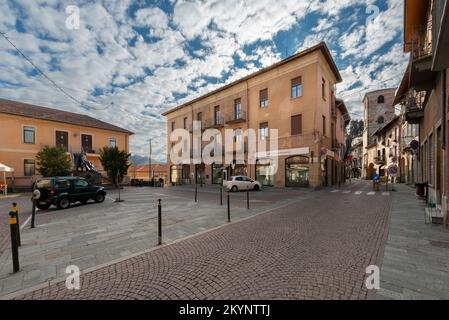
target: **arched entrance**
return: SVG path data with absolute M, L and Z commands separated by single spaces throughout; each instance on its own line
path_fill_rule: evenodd
M 286 187 L 309 187 L 309 157 L 305 156 L 293 156 L 285 160 L 285 183 Z

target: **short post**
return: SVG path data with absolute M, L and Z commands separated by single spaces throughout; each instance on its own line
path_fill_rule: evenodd
M 162 245 L 162 219 L 161 214 L 162 208 L 161 203 L 161 199 L 158 199 L 158 245 Z
M 198 198 L 197 199 L 198 192 L 197 188 L 198 190 L 198 187 L 196 183 L 195 185 L 195 202 L 197 202 Z
M 18 272 L 20 268 L 19 263 L 18 241 L 17 228 L 17 220 L 15 212 L 11 211 L 9 214 L 9 219 L 11 238 L 11 246 L 13 265 L 13 271 L 14 273 Z
M 36 206 L 33 200 L 32 208 L 31 223 L 31 229 L 34 228 L 35 228 L 35 218 L 36 210 Z
M 230 211 L 230 195 L 228 191 L 227 198 L 227 208 L 228 222 L 231 222 Z
M 17 206 L 17 203 L 14 202 L 12 205 L 12 212 L 14 212 L 16 218 L 17 224 L 16 222 L 17 236 L 17 240 L 18 246 L 21 246 L 20 228 L 19 213 Z
M 220 206 L 224 205 L 223 204 L 223 189 L 224 188 L 220 187 Z
M 249 193 L 249 191 L 247 191 L 247 207 L 248 211 L 250 208 Z

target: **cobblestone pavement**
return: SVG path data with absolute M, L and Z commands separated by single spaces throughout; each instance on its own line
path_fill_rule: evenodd
M 81 275 L 81 290 L 69 291 L 62 282 L 29 293 L 17 298 L 32 299 L 365 299 L 370 297 L 364 286 L 366 266 L 380 262 L 388 227 L 391 198 L 389 193 L 369 193 L 370 184 L 363 182 L 357 182 L 340 189 L 315 192 L 301 201 L 288 204 L 284 207 L 186 239 L 150 252 Z
M 28 193 L 23 193 L 21 194 L 13 194 L 6 197 L 1 197 L 0 200 L 0 255 L 7 249 L 10 244 L 10 228 L 8 224 L 8 214 L 11 209 L 13 201 L 18 204 L 19 212 L 19 218 L 21 226 L 25 225 L 31 213 L 31 203 L 30 199 L 31 195 Z
M 115 203 L 116 192 L 110 191 L 104 204 L 90 203 L 84 206 L 76 205 L 67 210 L 58 210 L 38 211 L 36 218 L 36 229 L 29 229 L 29 224 L 21 233 L 22 245 L 19 250 L 21 271 L 12 275 L 12 256 L 9 247 L 0 257 L 0 296 L 64 277 L 68 265 L 76 265 L 82 270 L 86 270 L 149 250 L 157 246 L 157 198 L 162 199 L 162 211 L 163 241 L 167 243 L 226 224 L 227 218 L 226 206 L 219 203 L 219 189 L 212 187 L 198 189 L 198 203 L 194 202 L 194 191 L 191 187 L 161 188 L 126 188 L 120 193 L 125 202 Z M 250 192 L 250 211 L 246 207 L 246 193 L 231 193 L 231 220 L 235 221 L 253 216 L 270 209 L 296 202 L 313 193 L 306 190 L 281 190 L 272 189 L 261 192 Z

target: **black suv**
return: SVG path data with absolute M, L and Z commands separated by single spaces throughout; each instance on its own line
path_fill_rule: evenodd
M 104 202 L 106 195 L 104 187 L 92 185 L 88 180 L 78 177 L 52 177 L 48 178 L 43 178 L 36 181 L 33 187 L 33 194 L 32 201 L 36 204 L 37 208 L 44 210 L 48 209 L 51 205 L 55 205 L 60 209 L 68 209 L 72 203 L 79 202 L 83 204 L 87 203 L 89 200 L 93 200 L 98 203 Z

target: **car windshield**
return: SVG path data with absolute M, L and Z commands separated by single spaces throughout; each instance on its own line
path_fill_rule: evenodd
M 51 188 L 52 186 L 52 181 L 48 179 L 43 179 L 45 180 L 40 180 L 36 182 L 36 188 Z

